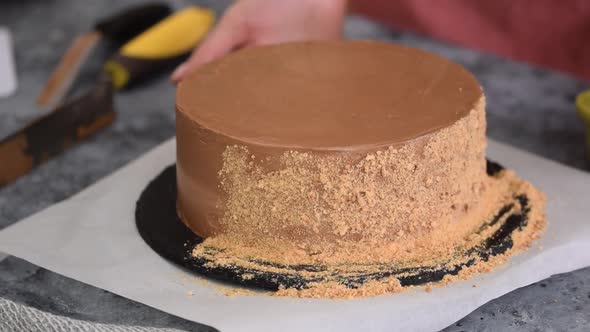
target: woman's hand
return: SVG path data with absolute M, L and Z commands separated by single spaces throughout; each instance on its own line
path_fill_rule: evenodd
M 237 0 L 225 13 L 219 23 L 202 44 L 193 53 L 189 59 L 178 67 L 172 75 L 171 79 L 174 83 L 178 83 L 189 73 L 201 65 L 224 55 L 234 50 L 251 46 L 277 43 L 300 40 L 321 40 L 336 39 L 341 36 L 343 21 L 346 10 L 346 0 Z

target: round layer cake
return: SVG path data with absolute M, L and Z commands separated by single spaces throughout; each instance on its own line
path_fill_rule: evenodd
M 301 42 L 245 49 L 203 66 L 180 84 L 177 94 L 177 211 L 184 223 L 199 236 L 206 238 L 206 246 L 220 248 L 229 255 L 247 256 L 284 264 L 339 264 L 354 262 L 413 262 L 444 256 L 463 244 L 483 220 L 491 218 L 513 184 L 486 176 L 485 99 L 477 80 L 464 68 L 439 56 L 413 48 L 370 41 L 336 41 L 332 42 Z

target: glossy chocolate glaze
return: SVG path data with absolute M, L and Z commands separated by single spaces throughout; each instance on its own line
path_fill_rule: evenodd
M 347 41 L 343 42 L 304 42 L 254 48 L 237 52 L 203 67 L 180 84 L 177 95 L 177 109 L 190 119 L 213 132 L 258 145 L 325 150 L 345 150 L 403 142 L 450 125 L 468 113 L 482 94 L 479 84 L 471 74 L 460 66 L 436 55 L 413 48 L 370 41 Z

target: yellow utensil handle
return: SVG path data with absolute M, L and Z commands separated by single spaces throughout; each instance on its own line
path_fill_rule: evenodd
M 578 113 L 581 117 L 585 123 L 587 127 L 587 138 L 586 138 L 589 151 L 590 151 L 590 90 L 586 90 L 578 95 L 576 99 L 576 106 Z
M 148 78 L 155 73 L 169 67 L 191 51 L 206 35 L 214 22 L 214 15 L 212 11 L 197 7 L 190 7 L 170 16 L 147 30 L 124 45 L 119 52 L 105 63 L 104 70 L 111 76 L 114 88 L 118 90 L 142 80 Z
M 576 103 L 577 109 L 579 114 L 587 125 L 590 127 L 590 90 L 586 90 L 578 95 L 576 99 Z
M 123 46 L 119 52 L 121 55 L 132 58 L 151 59 L 161 59 L 178 57 L 192 50 L 204 37 L 214 22 L 214 15 L 211 10 L 195 7 L 190 7 L 172 15 L 158 23 Z

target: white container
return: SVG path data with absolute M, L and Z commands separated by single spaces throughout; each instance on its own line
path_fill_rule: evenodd
M 4 27 L 0 27 L 0 98 L 4 98 L 13 95 L 17 88 L 17 83 L 15 63 L 14 59 L 12 39 L 9 30 Z

